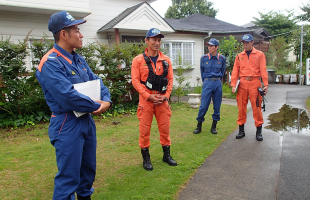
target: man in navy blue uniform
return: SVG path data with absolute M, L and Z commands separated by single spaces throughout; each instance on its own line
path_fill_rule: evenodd
M 218 54 L 217 50 L 218 50 L 219 43 L 216 39 L 212 38 L 207 42 L 209 53 L 201 57 L 200 64 L 201 77 L 203 83 L 201 103 L 199 110 L 198 117 L 196 118 L 198 122 L 197 127 L 193 133 L 196 134 L 200 133 L 202 130 L 202 124 L 205 120 L 205 115 L 208 110 L 209 105 L 212 97 L 212 99 L 214 112 L 212 116 L 213 120 L 211 129 L 211 133 L 217 134 L 216 126 L 218 121 L 220 120 L 220 108 L 222 100 L 222 85 L 221 81 L 225 72 L 226 66 L 226 58 L 222 55 Z
M 62 11 L 52 15 L 49 20 L 48 25 L 48 29 L 53 33 L 55 41 L 54 47 L 43 57 L 36 71 L 36 76 L 42 87 L 46 101 L 52 112 L 48 133 L 50 138 L 51 143 L 55 148 L 56 158 L 58 170 L 54 180 L 54 189 L 53 200 L 75 200 L 75 192 L 79 200 L 89 200 L 94 190 L 92 186 L 95 179 L 96 167 L 96 129 L 95 124 L 90 114 L 99 115 L 107 110 L 112 105 L 109 90 L 103 85 L 102 80 L 93 73 L 83 57 L 74 52 L 74 48 L 82 48 L 83 36 L 80 32 L 78 25 L 86 22 L 86 20 L 75 20 L 67 11 Z M 81 83 L 98 79 L 100 79 L 101 91 L 101 100 L 94 101 L 88 97 L 75 90 L 73 84 Z M 88 113 L 76 118 L 73 111 Z

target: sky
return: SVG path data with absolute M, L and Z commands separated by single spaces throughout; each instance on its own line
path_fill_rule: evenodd
M 257 1 L 251 0 L 209 0 L 214 3 L 213 8 L 217 9 L 218 12 L 215 18 L 219 20 L 240 26 L 241 26 L 255 20 L 252 18 L 255 17 L 259 18 L 258 11 L 264 14 L 270 11 L 293 10 L 296 16 L 303 13 L 299 8 L 304 4 L 310 3 L 310 0 L 255 0 Z M 163 17 L 168 8 L 168 7 L 172 5 L 172 0 L 157 0 L 150 4 L 159 14 Z M 284 14 L 286 12 L 281 12 Z

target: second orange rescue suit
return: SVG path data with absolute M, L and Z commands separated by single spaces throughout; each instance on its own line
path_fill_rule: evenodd
M 237 103 L 239 111 L 238 119 L 236 124 L 242 125 L 246 123 L 246 117 L 248 98 L 249 97 L 252 107 L 253 113 L 253 117 L 255 121 L 255 126 L 258 127 L 263 124 L 263 118 L 261 108 L 262 97 L 259 93 L 257 88 L 262 87 L 260 78 L 261 76 L 264 86 L 268 86 L 268 76 L 266 68 L 266 61 L 265 56 L 263 52 L 257 50 L 253 47 L 252 51 L 248 57 L 247 53 L 244 51 L 237 55 L 234 65 L 231 78 L 231 86 L 236 87 L 237 80 L 240 79 L 240 82 L 238 86 L 237 97 Z M 256 104 L 257 98 L 259 99 L 259 103 L 258 108 Z

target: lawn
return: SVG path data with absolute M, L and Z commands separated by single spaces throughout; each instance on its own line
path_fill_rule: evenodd
M 230 87 L 230 85 L 226 83 L 223 83 L 222 86 L 223 98 L 234 99 L 236 99 L 236 93 L 232 93 L 232 87 Z
M 172 103 L 171 136 L 172 140 L 171 151 L 172 157 L 178 162 L 178 166 L 172 167 L 162 161 L 162 151 L 159 141 L 159 135 L 155 117 L 152 125 L 150 153 L 154 171 L 145 171 L 142 166 L 142 158 L 138 144 L 139 133 L 138 128 L 138 120 L 136 115 L 126 115 L 104 119 L 96 119 L 98 144 L 97 149 L 97 175 L 94 185 L 95 191 L 92 196 L 93 200 L 114 199 L 120 200 L 137 199 L 176 199 L 180 190 L 188 183 L 190 179 L 205 160 L 237 127 L 236 121 L 238 111 L 236 106 L 222 105 L 221 110 L 221 120 L 218 124 L 218 135 L 210 134 L 210 129 L 212 121 L 212 112 L 207 113 L 202 133 L 196 135 L 192 134 L 196 126 L 198 109 L 189 108 L 187 104 L 181 104 Z M 43 200 L 52 198 L 53 188 L 53 179 L 57 171 L 55 159 L 54 148 L 50 143 L 47 132 L 48 124 L 41 124 L 31 128 L 1 130 L 0 144 L 1 148 L 0 157 L 0 199 L 32 199 Z
M 309 117 L 310 115 L 310 95 L 306 100 L 306 105 L 308 112 Z

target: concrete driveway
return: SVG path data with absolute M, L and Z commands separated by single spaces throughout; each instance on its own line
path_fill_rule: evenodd
M 246 136 L 240 140 L 234 139 L 239 130 L 234 131 L 213 153 L 198 170 L 189 183 L 181 192 L 178 199 L 180 200 L 239 199 L 278 199 L 282 200 L 291 199 L 310 199 L 310 137 L 309 128 L 301 134 L 291 131 L 285 131 L 279 132 L 266 128 L 270 125 L 269 116 L 277 116 L 283 105 L 289 105 L 299 108 L 305 108 L 305 100 L 310 94 L 310 87 L 308 86 L 271 84 L 269 88 L 266 98 L 268 102 L 266 105 L 266 112 L 263 112 L 264 119 L 263 132 L 264 141 L 260 142 L 256 140 L 255 135 L 256 130 L 251 109 L 248 113 L 247 122 L 245 125 Z M 203 132 L 200 134 L 208 134 Z M 284 107 L 289 108 L 290 106 Z

